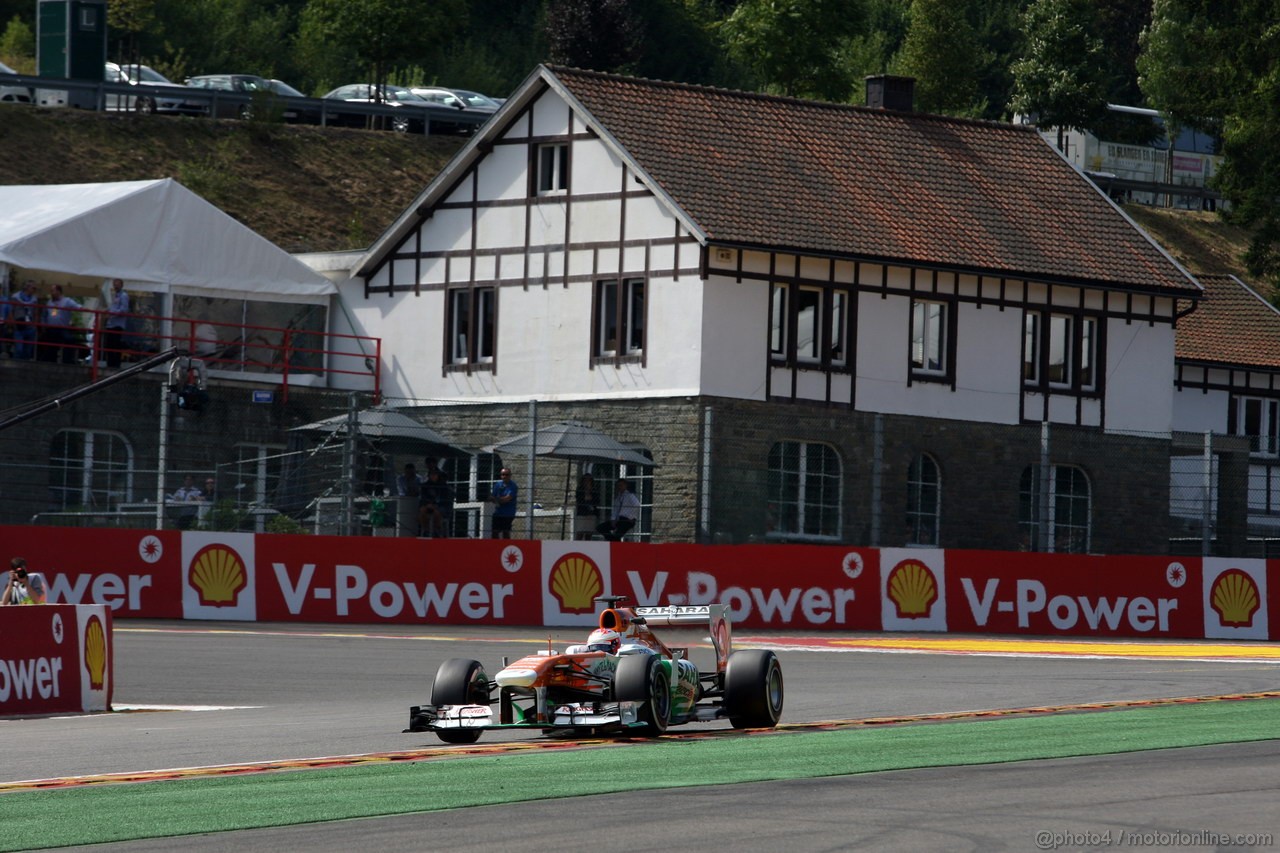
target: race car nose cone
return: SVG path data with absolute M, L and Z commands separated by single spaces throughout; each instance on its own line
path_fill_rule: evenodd
M 500 671 L 496 676 L 496 681 L 500 687 L 532 687 L 537 679 L 537 672 L 531 669 L 515 668 L 510 668 Z

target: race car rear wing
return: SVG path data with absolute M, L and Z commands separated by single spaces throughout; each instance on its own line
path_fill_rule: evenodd
M 722 604 L 698 605 L 637 606 L 631 609 L 636 620 L 642 620 L 646 626 L 690 626 L 707 625 L 716 655 L 718 673 L 724 671 L 731 651 L 731 625 L 727 614 L 728 608 Z

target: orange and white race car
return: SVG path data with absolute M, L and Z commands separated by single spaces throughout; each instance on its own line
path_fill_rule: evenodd
M 463 658 L 447 659 L 435 673 L 430 704 L 411 707 L 408 732 L 434 731 L 444 743 L 475 743 L 485 729 L 534 728 L 549 734 L 617 734 L 660 735 L 671 725 L 727 718 L 735 728 L 775 727 L 783 708 L 784 686 L 780 663 L 772 650 L 760 649 L 731 650 L 731 626 L 724 604 L 618 607 L 619 597 L 596 599 L 605 605 L 586 644 L 568 646 L 562 653 L 547 647 L 504 666 L 491 681 L 480 662 Z M 651 630 L 661 626 L 706 626 L 715 654 L 715 666 L 702 671 L 688 658 L 688 648 L 666 646 Z

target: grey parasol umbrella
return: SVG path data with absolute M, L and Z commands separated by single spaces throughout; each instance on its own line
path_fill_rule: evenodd
M 516 435 L 485 448 L 486 452 L 524 457 L 537 456 L 565 459 L 568 463 L 566 470 L 565 505 L 568 503 L 570 474 L 573 462 L 623 463 L 654 468 L 654 461 L 595 428 L 581 422 L 567 421 L 536 429 L 536 437 L 531 438 L 531 431 Z M 561 537 L 565 532 L 565 519 L 562 515 Z
M 354 428 L 355 436 L 375 444 L 383 451 L 394 453 L 416 454 L 434 451 L 439 453 L 468 455 L 469 451 L 455 444 L 447 438 L 429 427 L 400 411 L 382 407 L 373 407 L 355 413 Z M 350 415 L 344 414 L 293 428 L 292 432 L 307 433 L 328 437 L 345 438 L 349 431 Z

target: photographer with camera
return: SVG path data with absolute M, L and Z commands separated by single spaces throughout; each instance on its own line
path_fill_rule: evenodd
M 48 587 L 44 577 L 40 572 L 28 572 L 25 559 L 15 556 L 11 561 L 8 581 L 0 598 L 0 605 L 42 604 L 46 603 Z

